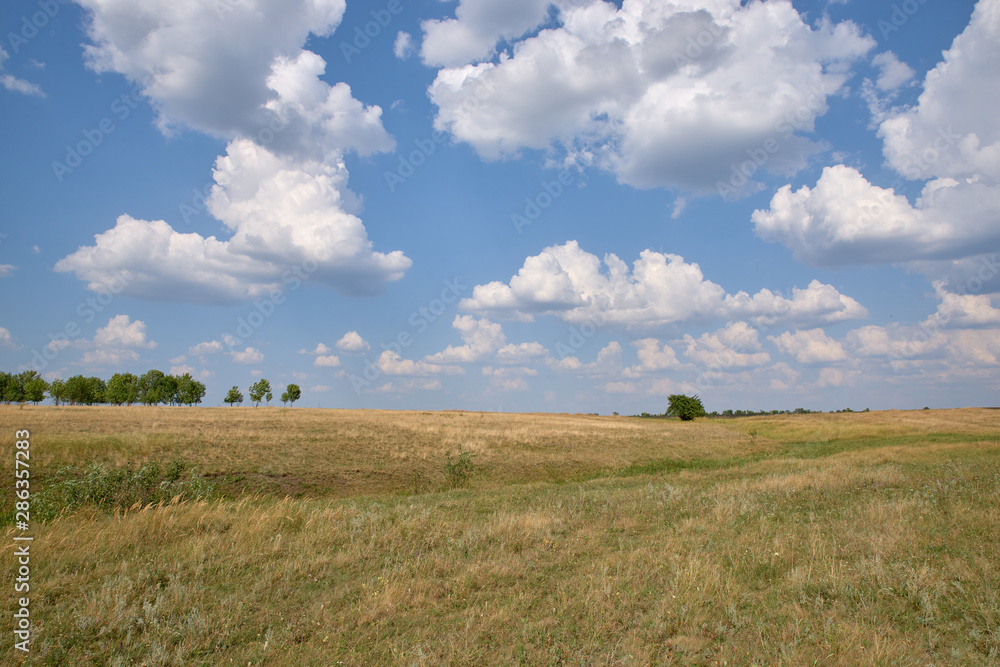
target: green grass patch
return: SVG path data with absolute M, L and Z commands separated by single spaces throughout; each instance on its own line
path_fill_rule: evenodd
M 91 505 L 104 512 L 110 513 L 155 504 L 212 497 L 216 486 L 182 461 L 175 460 L 163 467 L 155 460 L 134 469 L 130 464 L 118 467 L 95 463 L 85 467 L 67 466 L 58 470 L 55 475 L 31 501 L 33 520 L 49 521 L 65 513 L 70 513 L 83 505 Z M 7 524 L 13 519 L 13 513 L 5 517 Z

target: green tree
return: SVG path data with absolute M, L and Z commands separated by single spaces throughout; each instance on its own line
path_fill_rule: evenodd
M 50 397 L 53 398 L 55 405 L 58 406 L 65 400 L 65 381 L 57 378 L 50 383 L 48 392 Z
M 84 404 L 90 402 L 90 388 L 86 378 L 81 375 L 75 375 L 67 379 L 65 383 L 65 400 L 72 405 Z
M 200 403 L 205 393 L 205 385 L 193 379 L 189 373 L 186 373 L 177 379 L 177 388 L 176 392 L 177 402 L 183 405 L 194 405 Z
M 706 415 L 704 407 L 698 395 L 690 396 L 675 394 L 668 397 L 668 408 L 665 415 L 677 417 L 684 421 L 689 421 Z
M 7 403 L 11 402 L 7 398 L 8 388 L 14 380 L 13 376 L 9 373 L 5 372 L 0 372 L 0 402 Z
M 106 384 L 103 379 L 96 377 L 88 377 L 86 380 L 88 387 L 88 405 L 106 403 Z
M 138 385 L 139 379 L 136 375 L 129 373 L 116 373 L 108 380 L 105 394 L 106 402 L 116 405 L 120 405 L 125 404 L 130 405 L 138 400 Z
M 164 375 L 161 381 L 161 386 L 162 402 L 168 405 L 175 405 L 180 403 L 178 394 L 179 390 L 179 379 L 171 375 Z
M 294 402 L 301 398 L 301 390 L 297 384 L 292 383 L 287 386 L 281 397 L 282 402 L 294 405 Z
M 138 391 L 137 393 L 139 402 L 148 405 L 153 405 L 170 402 L 176 392 L 176 386 L 168 380 L 166 375 L 161 371 L 153 369 L 148 371 L 139 378 L 137 386 Z
M 37 371 L 33 370 L 27 370 L 18 375 L 18 379 L 21 386 L 23 395 L 22 400 L 30 401 L 36 404 L 44 400 L 46 392 L 49 386 L 47 382 L 43 379 Z
M 106 383 L 100 378 L 77 375 L 69 378 L 65 383 L 64 396 L 66 400 L 75 405 L 81 404 L 92 405 L 106 402 Z
M 207 391 L 207 388 L 205 384 L 199 381 L 193 381 L 193 387 L 189 392 L 189 396 L 193 397 L 192 404 L 197 405 L 201 403 Z
M 266 399 L 268 403 L 273 397 L 273 396 L 270 384 L 267 379 L 262 378 L 255 383 L 250 388 L 250 398 L 256 408 L 263 399 Z
M 225 397 L 224 401 L 230 405 L 237 404 L 241 405 L 244 400 L 244 396 L 239 390 L 237 386 L 233 386 L 229 391 Z
M 24 401 L 24 389 L 21 383 L 19 376 L 4 372 L 0 377 L 0 401 L 6 404 L 15 403 L 19 403 Z

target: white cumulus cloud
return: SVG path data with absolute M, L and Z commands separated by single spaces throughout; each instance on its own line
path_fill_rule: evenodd
M 485 366 L 482 370 L 482 374 L 490 378 L 490 387 L 497 390 L 506 392 L 521 391 L 528 391 L 529 385 L 525 378 L 537 376 L 538 372 L 534 369 L 526 367 L 509 367 L 497 368 L 490 366 Z
M 15 343 L 14 339 L 9 330 L 3 327 L 0 327 L 0 345 L 11 348 L 15 347 Z
M 884 357 L 886 361 L 928 357 L 941 352 L 949 343 L 949 337 L 940 331 L 922 329 L 918 327 L 908 327 L 895 324 L 887 326 L 870 325 L 849 331 L 844 342 L 858 357 Z
M 129 277 L 123 293 L 141 298 L 210 303 L 246 301 L 302 281 L 302 267 L 312 267 L 307 278 L 352 297 L 378 294 L 386 283 L 401 278 L 412 262 L 400 252 L 376 252 L 357 213 L 360 201 L 347 187 L 346 152 L 362 155 L 391 150 L 395 144 L 382 125 L 380 108 L 356 100 L 347 84 L 325 82 L 326 61 L 302 47 L 309 35 L 327 36 L 338 26 L 344 10 L 344 0 L 252 0 L 218 3 L 154 0 L 139 7 L 123 0 L 81 0 L 87 10 L 87 62 L 96 72 L 118 72 L 130 80 L 156 110 L 159 128 L 168 133 L 186 127 L 228 139 L 227 153 L 218 158 L 206 209 L 230 231 L 230 239 L 178 232 L 164 220 L 144 221 L 123 213 L 114 228 L 96 235 L 94 246 L 83 246 L 57 263 L 56 270 L 73 272 L 93 290 L 106 289 L 113 277 L 125 271 Z
M 463 368 L 457 366 L 436 364 L 427 362 L 404 359 L 396 352 L 386 349 L 380 356 L 376 364 L 377 370 L 386 375 L 419 376 L 442 375 L 461 375 L 465 372 Z
M 817 387 L 834 387 L 853 386 L 861 377 L 863 373 L 859 370 L 844 370 L 832 368 L 822 368 L 819 373 L 816 384 Z
M 94 246 L 84 246 L 55 264 L 56 271 L 73 272 L 94 290 L 109 289 L 121 284 L 123 272 L 127 277 L 122 293 L 143 298 L 210 303 L 233 303 L 288 289 L 310 279 L 351 296 L 378 294 L 386 282 L 400 279 L 412 263 L 400 250 L 385 254 L 374 250 L 360 219 L 344 210 L 347 173 L 343 165 L 284 158 L 245 139 L 231 142 L 226 155 L 218 158 L 208 209 L 234 233 L 229 240 L 178 232 L 164 221 L 144 221 L 122 214 L 114 228 L 96 235 Z
M 934 287 L 938 297 L 941 301 L 936 312 L 925 321 L 924 328 L 932 329 L 945 328 L 971 328 L 1000 325 L 1000 310 L 993 305 L 993 298 L 989 295 L 959 294 L 948 292 L 943 282 L 936 282 Z
M 512 343 L 505 345 L 497 350 L 495 357 L 498 363 L 511 364 L 520 364 L 535 360 L 540 360 L 546 357 L 548 351 L 541 343 L 535 342 L 526 342 L 517 344 Z
M 345 8 L 344 0 L 247 0 L 239 2 L 202 2 L 198 0 L 152 0 L 139 6 L 127 0 L 79 0 L 87 10 L 86 28 L 90 42 L 84 46 L 88 66 L 96 72 L 118 72 L 130 80 L 149 98 L 159 117 L 158 123 L 165 131 L 183 125 L 222 137 L 255 136 L 273 118 L 265 105 L 275 95 L 267 83 L 277 58 L 298 54 L 309 35 L 327 36 L 339 25 Z
M 811 265 L 830 266 L 959 258 L 981 253 L 985 249 L 1000 247 L 1000 226 L 994 224 L 1000 208 L 1000 188 L 982 183 L 962 183 L 954 179 L 938 179 L 927 184 L 915 206 L 892 190 L 873 185 L 852 167 L 838 165 L 825 168 L 815 188 L 804 186 L 793 192 L 790 185 L 783 186 L 773 197 L 768 210 L 755 210 L 752 216 L 757 235 L 766 240 L 777 241 L 790 248 L 798 260 Z
M 460 0 L 455 12 L 456 19 L 430 20 L 422 22 L 424 36 L 420 53 L 425 64 L 437 66 L 457 66 L 492 56 L 497 39 L 519 37 L 529 30 L 539 25 L 546 17 L 551 0 L 507 0 L 501 3 L 490 0 Z
M 411 34 L 403 31 L 399 31 L 394 42 L 393 49 L 394 55 L 400 59 L 406 59 L 413 53 L 414 47 L 414 42 Z
M 335 344 L 338 349 L 344 352 L 351 353 L 362 353 L 367 352 L 370 348 L 370 344 L 363 339 L 358 332 L 353 330 L 348 332 L 340 339 Z
M 84 353 L 80 361 L 82 365 L 92 367 L 104 367 L 139 361 L 139 350 L 150 350 L 157 347 L 157 342 L 147 339 L 147 325 L 141 320 L 132 321 L 128 315 L 119 314 L 110 318 L 105 326 L 98 328 L 90 341 L 80 340 L 58 347 L 74 347 L 84 349 Z
M 911 81 L 915 74 L 914 70 L 905 63 L 899 60 L 895 53 L 887 51 L 878 54 L 872 60 L 872 64 L 878 67 L 880 71 L 876 84 L 879 89 L 885 91 L 892 91 Z
M 872 184 L 856 169 L 841 165 L 826 168 L 814 188 L 785 186 L 775 194 L 768 209 L 755 211 L 752 217 L 759 237 L 787 245 L 801 262 L 829 266 L 872 263 L 906 263 L 936 279 L 953 273 L 950 264 L 1000 250 L 1000 145 L 1000 80 L 996 75 L 996 65 L 1000 60 L 1000 0 L 979 0 L 968 26 L 955 40 L 936 67 L 927 73 L 916 105 L 879 113 L 879 131 L 887 164 L 905 180 L 926 181 L 920 196 L 912 203 L 893 189 Z M 884 88 L 902 81 L 902 70 L 885 53 L 876 63 L 883 67 Z
M 444 351 L 426 357 L 426 361 L 432 363 L 458 363 L 479 361 L 488 358 L 498 351 L 507 341 L 500 324 L 492 322 L 487 319 L 477 319 L 470 315 L 456 315 L 451 325 L 458 331 L 465 344 L 460 346 L 449 345 Z
M 575 372 L 599 378 L 612 376 L 616 377 L 622 375 L 626 370 L 623 366 L 623 359 L 622 348 L 619 342 L 613 340 L 599 351 L 595 360 L 586 364 L 580 361 L 578 357 L 569 355 L 557 358 L 550 356 L 546 358 L 545 362 L 548 366 L 557 370 Z
M 754 367 L 764 365 L 770 361 L 770 355 L 762 350 L 757 331 L 744 322 L 731 322 L 723 328 L 713 333 L 705 333 L 696 339 L 688 333 L 683 337 L 686 345 L 685 354 L 688 358 L 709 369 Z
M 632 342 L 637 349 L 637 356 L 640 363 L 636 366 L 632 367 L 631 371 L 637 373 L 645 371 L 653 371 L 677 368 L 681 365 L 674 350 L 668 344 L 661 344 L 656 338 L 646 338 Z
M 188 353 L 193 355 L 202 356 L 210 354 L 214 354 L 221 353 L 224 349 L 222 343 L 216 340 L 203 342 L 189 348 Z
M 545 22 L 548 3 L 528 0 L 514 3 L 461 2 L 454 18 L 424 24 L 423 61 L 443 66 L 428 92 L 438 110 L 434 126 L 473 146 L 487 160 L 516 155 L 524 149 L 552 150 L 577 165 L 596 165 L 616 174 L 620 181 L 639 187 L 674 187 L 708 192 L 732 178 L 733 170 L 760 151 L 765 169 L 782 173 L 796 171 L 820 147 L 807 138 L 816 117 L 826 112 L 828 97 L 840 93 L 850 74 L 849 65 L 875 45 L 851 22 L 807 24 L 788 0 L 746 3 L 735 0 L 690 0 L 668 3 L 651 0 L 626 0 L 620 8 L 608 2 L 557 3 L 556 24 L 518 40 L 518 36 Z M 513 47 L 490 60 L 499 39 L 513 40 Z
M 611 323 L 628 326 L 649 326 L 694 321 L 749 319 L 768 324 L 779 322 L 828 322 L 867 317 L 867 311 L 857 301 L 840 293 L 831 286 L 814 281 L 806 288 L 794 288 L 787 297 L 764 289 L 751 296 L 745 292 L 729 294 L 719 285 L 706 279 L 697 264 L 688 263 L 681 256 L 644 250 L 630 268 L 614 254 L 607 254 L 603 260 L 581 249 L 575 240 L 546 248 L 538 255 L 527 258 L 519 271 L 508 283 L 494 282 L 474 286 L 472 297 L 461 300 L 460 308 L 476 313 L 528 320 L 539 314 L 549 314 L 571 322 Z
M 155 341 L 146 341 L 146 324 L 139 320 L 133 321 L 126 315 L 116 315 L 110 319 L 107 325 L 98 329 L 95 333 L 93 343 L 100 348 L 115 347 L 125 347 L 149 349 L 155 348 L 157 344 Z
M 264 359 L 263 354 L 257 349 L 248 345 L 243 351 L 235 350 L 231 353 L 231 358 L 235 363 L 246 364 L 258 363 Z
M 330 368 L 339 367 L 341 364 L 340 359 L 335 355 L 322 355 L 315 358 L 313 365 L 317 367 L 325 367 Z
M 772 342 L 780 351 L 793 357 L 801 364 L 811 364 L 843 361 L 847 359 L 847 354 L 841 343 L 829 337 L 824 330 L 818 328 L 809 330 L 797 330 L 793 332 L 785 332 L 778 336 L 768 336 L 768 340 Z
M 5 61 L 9 58 L 9 54 L 0 46 L 0 84 L 6 89 L 14 92 L 41 97 L 45 97 L 44 93 L 38 85 L 5 72 Z

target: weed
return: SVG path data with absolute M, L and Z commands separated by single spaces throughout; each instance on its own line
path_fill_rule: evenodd
M 451 453 L 446 454 L 446 459 L 444 467 L 445 475 L 450 488 L 464 488 L 468 486 L 471 477 L 474 471 L 473 454 L 459 446 L 456 458 L 453 460 Z
M 185 462 L 179 459 L 174 459 L 168 467 L 165 477 L 168 482 L 175 482 L 179 480 L 184 471 L 187 466 Z

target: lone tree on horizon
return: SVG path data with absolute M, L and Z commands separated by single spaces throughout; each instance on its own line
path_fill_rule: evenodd
M 706 412 L 700 398 L 696 395 L 690 396 L 675 394 L 668 397 L 669 406 L 666 412 L 666 416 L 675 416 L 679 418 L 683 421 L 690 421 L 698 417 L 702 417 L 706 416 Z

